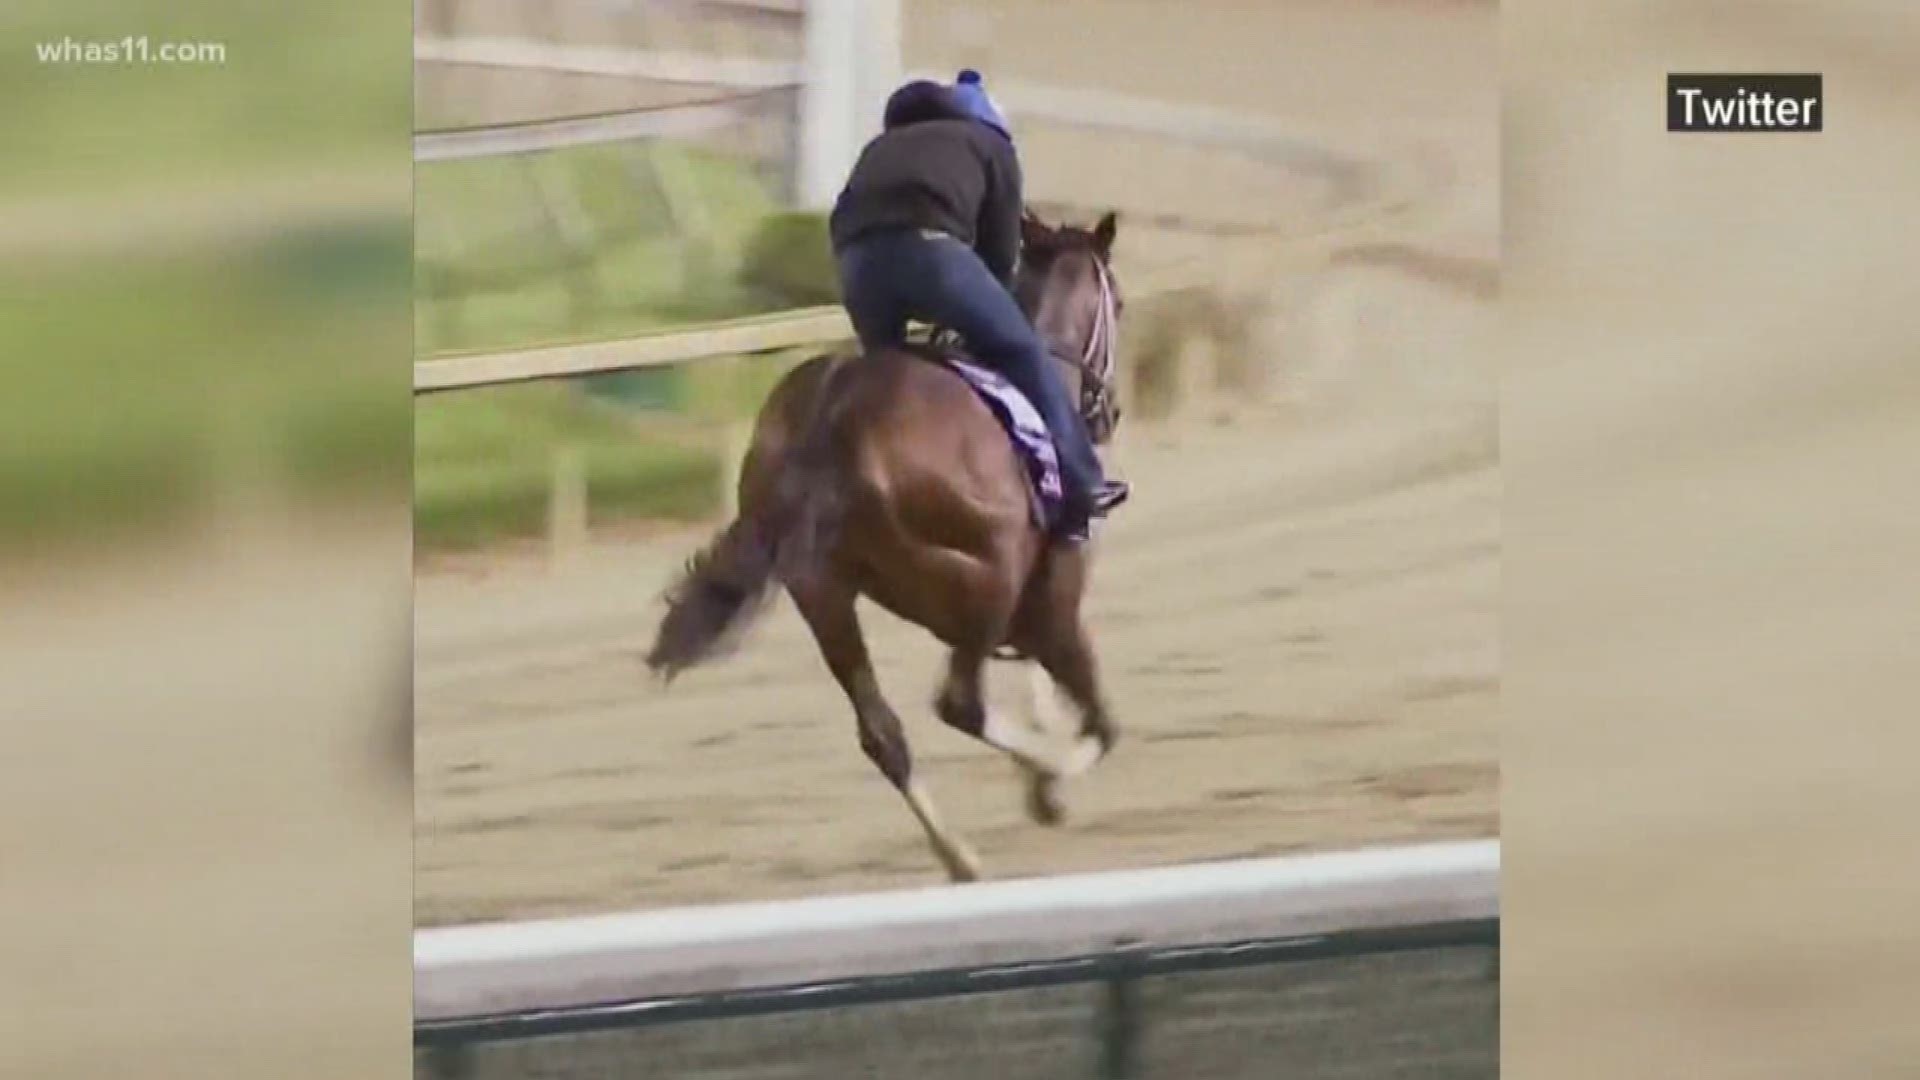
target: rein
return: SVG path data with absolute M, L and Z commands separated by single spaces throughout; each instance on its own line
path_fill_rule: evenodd
M 1117 350 L 1117 296 L 1110 268 L 1096 256 L 1094 264 L 1100 291 L 1100 305 L 1079 364 L 1083 375 L 1081 382 L 1081 417 L 1091 425 L 1098 418 L 1105 417 L 1110 409 Z

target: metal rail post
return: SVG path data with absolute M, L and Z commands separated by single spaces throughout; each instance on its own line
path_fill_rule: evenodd
M 1141 1024 L 1137 983 L 1132 975 L 1123 973 L 1101 983 L 1100 1036 L 1102 1045 L 1100 1079 L 1105 1080 L 1131 1080 L 1137 1075 Z

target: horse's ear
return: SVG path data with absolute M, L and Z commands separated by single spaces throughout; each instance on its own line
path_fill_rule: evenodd
M 1109 211 L 1100 218 L 1093 231 L 1094 242 L 1103 257 L 1110 254 L 1117 232 L 1117 213 Z
M 1054 240 L 1054 230 L 1048 226 L 1030 210 L 1025 210 L 1022 215 L 1020 224 L 1022 244 L 1027 248 L 1045 248 Z

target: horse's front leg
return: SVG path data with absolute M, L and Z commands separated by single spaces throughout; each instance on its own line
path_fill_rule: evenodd
M 1083 773 L 1114 747 L 1120 737 L 1102 688 L 1092 641 L 1081 612 L 1090 566 L 1090 545 L 1056 547 L 1049 552 L 1028 595 L 1019 625 L 1019 646 L 1080 710 L 1080 740 L 1071 753 L 1069 775 Z M 1048 706 L 1037 703 L 1049 692 L 1042 681 L 1036 681 L 1030 689 L 1037 711 Z
M 968 844 L 945 826 L 922 782 L 913 773 L 912 757 L 899 717 L 882 696 L 857 617 L 852 590 L 837 582 L 790 587 L 789 592 L 812 633 L 829 668 L 847 696 L 855 712 L 860 745 L 868 757 L 901 794 L 921 826 L 937 859 L 954 882 L 975 881 L 982 875 L 979 859 Z
M 1113 749 L 1119 738 L 1118 728 L 1112 717 L 1098 674 L 1097 660 L 1086 628 L 1075 618 L 1070 624 L 1059 628 L 1041 643 L 1035 654 L 1037 662 L 1081 712 L 1079 738 L 1070 754 L 1070 775 L 1077 775 L 1086 771 Z
M 1070 548 L 1056 548 L 1050 553 L 1032 595 L 1023 628 L 1023 649 L 1080 711 L 1079 735 L 1058 776 L 1075 776 L 1087 772 L 1112 749 L 1120 737 L 1099 678 L 1097 658 L 1081 612 L 1090 561 L 1090 547 L 1083 545 Z M 1037 680 L 1030 689 L 1037 701 L 1043 697 L 1051 704 L 1051 687 Z M 1036 710 L 1047 707 L 1036 703 Z

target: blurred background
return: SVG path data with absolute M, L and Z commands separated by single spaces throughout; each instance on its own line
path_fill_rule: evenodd
M 1700 2 L 1588 6 L 1572 19 L 1556 5 L 1504 4 L 1506 177 L 1501 420 L 1504 465 L 1503 654 L 1503 1066 L 1518 1076 L 1756 1078 L 1899 1076 L 1920 1061 L 1920 1029 L 1899 1004 L 1920 968 L 1920 868 L 1913 805 L 1915 647 L 1920 641 L 1920 507 L 1906 493 L 1920 449 L 1920 323 L 1908 283 L 1920 222 L 1897 193 L 1920 168 L 1911 120 L 1920 104 L 1920 7 L 1894 0 L 1828 4 Z M 1668 71 L 1822 71 L 1835 115 L 1819 137 L 1753 138 L 1671 136 L 1651 113 Z
M 0 969 L 0 1075 L 17 1076 L 366 1076 L 407 1053 L 408 815 L 409 152 L 410 34 L 406 10 L 360 0 L 293 12 L 225 0 L 20 0 L 0 19 L 0 499 Z M 144 40 L 148 60 L 55 63 L 40 50 Z M 208 46 L 217 58 L 193 64 L 156 62 L 162 45 Z

